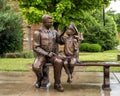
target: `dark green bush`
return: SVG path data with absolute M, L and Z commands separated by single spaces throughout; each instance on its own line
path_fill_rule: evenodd
M 20 58 L 21 56 L 21 54 L 17 52 L 15 53 L 6 53 L 5 56 L 7 58 Z
M 80 51 L 91 52 L 100 52 L 102 49 L 100 45 L 98 44 L 93 44 L 85 43 L 81 43 L 80 48 L 79 47 Z
M 7 0 L 0 0 L 2 3 L 3 1 L 3 5 L 0 4 L 1 5 L 0 14 L 0 54 L 1 56 L 6 53 L 11 52 L 22 51 L 23 41 L 23 36 L 22 23 L 22 19 L 20 14 L 16 13 L 15 14 L 15 10 L 14 12 L 13 10 L 9 5 L 9 9 L 8 10 Z
M 103 52 L 105 50 L 109 50 L 114 49 L 117 44 L 118 44 L 118 40 L 117 36 L 118 32 L 117 30 L 117 26 L 113 18 L 115 16 L 108 16 L 106 13 L 106 18 L 105 22 L 106 20 L 105 27 L 103 24 L 101 11 L 97 10 L 91 14 L 93 17 L 89 16 L 91 17 L 90 20 L 91 18 L 91 23 L 85 23 L 86 27 L 86 29 L 84 29 L 84 41 L 82 42 L 86 43 L 85 42 L 93 44 L 100 44 L 102 48 Z
M 90 44 L 89 47 L 89 52 L 100 52 L 102 48 L 101 47 L 99 44 Z
M 89 49 L 89 45 L 91 44 L 87 43 L 81 43 L 80 45 L 80 49 L 79 47 L 80 51 L 88 51 Z

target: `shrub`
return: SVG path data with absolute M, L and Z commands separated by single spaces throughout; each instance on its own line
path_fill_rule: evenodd
M 89 45 L 91 44 L 87 43 L 81 43 L 80 45 L 80 49 L 79 47 L 80 51 L 88 51 L 89 49 Z
M 5 56 L 7 58 L 20 58 L 21 56 L 21 54 L 17 52 L 15 53 L 6 53 Z
M 81 43 L 80 47 L 80 51 L 91 52 L 100 52 L 102 49 L 100 45 L 98 44 L 93 44 L 85 43 Z
M 9 52 L 11 53 L 6 53 L 5 56 L 7 58 L 33 58 L 34 56 L 33 51 L 22 51 L 24 52 L 19 53 L 21 52 L 14 52 L 16 53 Z
M 100 52 L 101 50 L 101 46 L 98 44 L 90 44 L 89 47 L 89 52 Z
M 99 10 L 97 10 L 91 14 L 93 17 L 89 19 L 92 19 L 90 20 L 91 22 L 90 24 L 88 23 L 85 24 L 86 28 L 87 29 L 82 30 L 84 31 L 84 38 L 85 36 L 84 40 L 84 44 L 86 42 L 88 42 L 92 44 L 100 44 L 102 48 L 103 52 L 105 50 L 109 50 L 114 49 L 114 47 L 118 44 L 118 40 L 117 36 L 118 32 L 117 30 L 117 26 L 114 20 L 113 16 L 108 16 L 106 13 L 105 27 L 103 24 L 101 11 Z
M 24 51 L 21 53 L 22 57 L 23 58 L 33 58 L 34 56 L 33 51 Z
M 0 0 L 0 1 L 4 3 L 1 5 L 0 14 L 0 54 L 1 56 L 6 53 L 9 52 L 21 51 L 22 49 L 23 41 L 23 37 L 22 22 L 21 15 L 17 13 L 16 13 L 12 10 L 10 6 L 9 7 L 8 9 L 7 0 Z

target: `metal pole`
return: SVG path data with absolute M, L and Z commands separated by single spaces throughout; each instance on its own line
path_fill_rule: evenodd
M 28 36 L 28 49 L 30 52 L 31 48 L 31 27 L 29 26 L 27 26 Z
M 103 7 L 103 25 L 105 26 L 106 23 L 105 18 L 105 13 L 104 4 Z

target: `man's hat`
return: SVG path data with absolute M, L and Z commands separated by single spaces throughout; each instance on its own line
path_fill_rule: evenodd
M 71 22 L 68 28 L 73 30 L 75 33 L 73 34 L 78 35 L 78 29 L 76 27 L 73 22 Z

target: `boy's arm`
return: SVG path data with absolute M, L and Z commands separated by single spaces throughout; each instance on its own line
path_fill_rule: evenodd
M 84 40 L 83 34 L 81 33 L 77 34 L 79 35 L 74 35 L 74 39 L 75 37 L 79 42 L 80 40 L 80 42 Z

